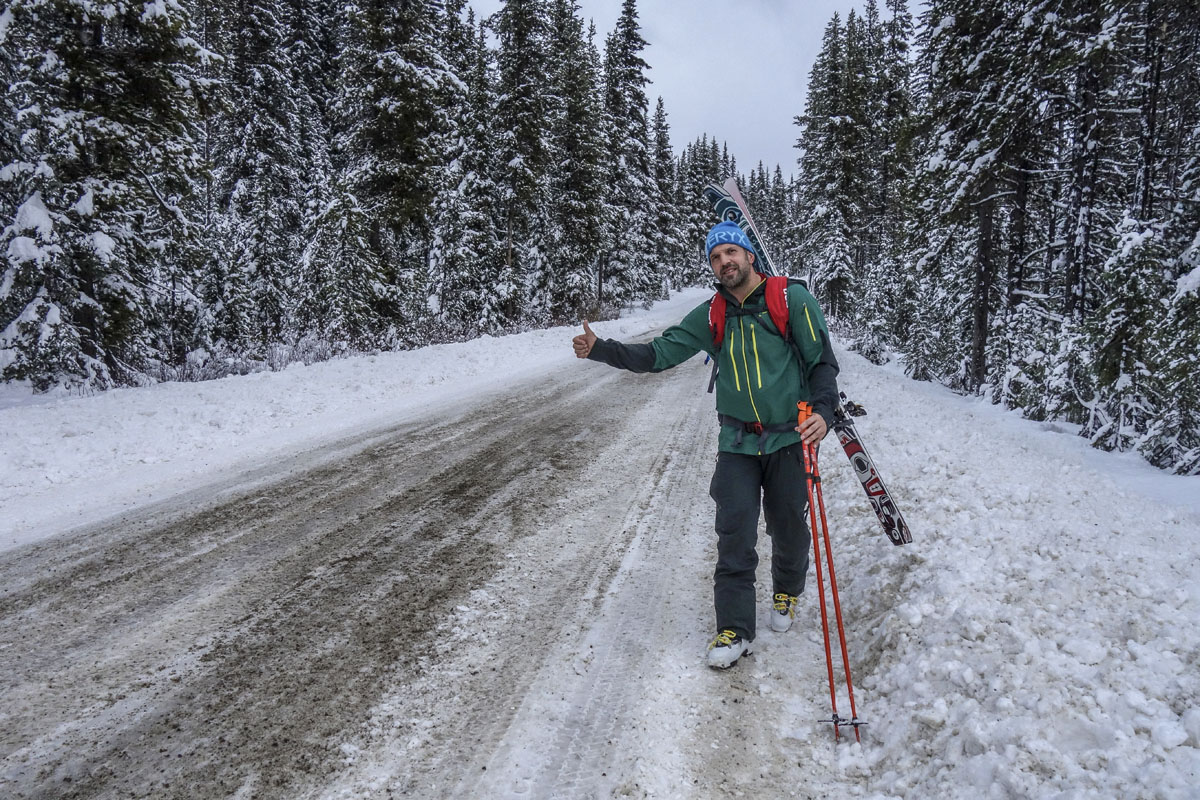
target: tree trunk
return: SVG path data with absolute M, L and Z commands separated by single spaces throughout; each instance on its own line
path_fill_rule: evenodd
M 977 206 L 978 242 L 972 297 L 972 342 L 969 384 L 968 389 L 974 392 L 985 382 L 987 372 L 986 353 L 989 322 L 989 304 L 995 272 L 994 231 L 994 179 L 987 178 L 980 189 L 982 197 Z
M 1147 220 L 1152 216 L 1156 162 L 1157 110 L 1161 87 L 1163 63 L 1163 46 L 1155 16 L 1155 5 L 1153 0 L 1147 0 L 1144 7 L 1144 58 L 1149 71 L 1142 88 L 1139 147 L 1140 153 L 1136 203 L 1140 219 Z
M 597 274 L 597 312 L 603 308 L 604 299 L 604 274 L 607 266 L 608 258 L 607 252 L 599 259 Z
M 1082 317 L 1086 310 L 1086 285 L 1091 254 L 1092 220 L 1098 144 L 1096 136 L 1099 119 L 1098 105 L 1099 71 L 1095 55 L 1080 63 L 1077 75 L 1077 105 L 1079 113 L 1071 154 L 1072 174 L 1067 222 L 1069 227 L 1066 232 L 1070 237 L 1066 250 L 1064 312 L 1067 316 Z
M 1010 214 L 1010 230 L 1008 252 L 1006 307 L 1011 310 L 1022 303 L 1026 280 L 1026 258 L 1030 178 L 1028 158 L 1022 157 L 1017 164 L 1013 202 Z

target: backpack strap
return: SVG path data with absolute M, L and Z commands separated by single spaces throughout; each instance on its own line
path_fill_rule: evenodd
M 793 353 L 802 370 L 805 363 L 803 355 L 797 342 L 791 335 L 790 326 L 790 310 L 788 304 L 788 287 L 794 283 L 807 289 L 807 283 L 802 279 L 783 276 L 773 276 L 767 279 L 768 283 L 764 291 L 770 318 Z
M 789 313 L 787 298 L 787 290 L 789 278 L 785 276 L 772 276 L 767 278 L 764 292 L 768 313 L 774 325 L 785 340 L 790 340 Z

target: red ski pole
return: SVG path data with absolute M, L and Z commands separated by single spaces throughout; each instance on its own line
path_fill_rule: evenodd
M 836 691 L 825 594 L 823 585 L 822 568 L 820 553 L 820 540 L 817 534 L 816 504 L 814 500 L 814 484 L 813 459 L 810 446 L 805 444 L 802 449 L 804 460 L 810 522 L 810 529 L 813 548 L 822 630 L 824 641 L 832 708 L 832 719 L 835 735 L 835 742 L 839 737 L 839 718 L 837 712 Z M 798 423 L 801 424 L 813 413 L 810 405 L 802 402 L 798 404 Z
M 857 742 L 861 740 L 858 728 L 860 723 L 857 716 L 849 658 L 842 613 L 840 606 L 840 597 L 837 586 L 829 531 L 818 464 L 814 448 L 812 459 L 814 474 L 813 478 L 820 514 L 822 534 L 825 546 L 825 554 L 829 575 L 829 581 L 834 608 L 852 716 L 850 723 L 854 728 Z
M 838 715 L 836 705 L 836 692 L 826 604 L 822 576 L 822 567 L 819 541 L 824 540 L 825 561 L 829 571 L 830 589 L 833 602 L 843 664 L 852 716 L 849 722 L 854 728 L 856 740 L 861 742 L 859 728 L 863 723 L 858 720 L 855 702 L 843 619 L 837 587 L 831 543 L 815 445 L 804 444 L 803 448 L 814 554 L 829 681 L 833 714 L 830 722 L 834 724 L 835 740 L 840 738 L 839 724 L 843 721 Z M 798 422 L 802 422 L 813 414 L 811 405 L 798 402 Z M 818 507 L 820 515 L 820 529 L 816 528 Z

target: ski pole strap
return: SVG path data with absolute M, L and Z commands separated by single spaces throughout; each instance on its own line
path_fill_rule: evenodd
M 737 436 L 735 440 L 735 446 L 740 446 L 743 441 L 743 435 L 748 432 L 759 437 L 759 445 L 757 449 L 761 450 L 765 435 L 769 433 L 779 433 L 793 431 L 795 426 L 792 422 L 763 425 L 760 421 L 748 422 L 718 412 L 719 423 L 723 426 L 737 429 Z

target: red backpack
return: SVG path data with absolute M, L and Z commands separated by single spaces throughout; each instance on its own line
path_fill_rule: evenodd
M 786 290 L 790 280 L 787 276 L 764 276 L 759 273 L 766 283 L 764 290 L 768 313 L 773 323 L 785 340 L 790 338 L 788 325 L 789 315 Z M 726 298 L 718 291 L 709 302 L 709 325 L 713 338 L 714 349 L 719 350 L 723 342 L 726 321 L 727 303 Z
M 783 276 L 767 276 L 758 273 L 765 282 L 764 292 L 769 316 L 781 336 L 790 344 L 789 313 L 786 290 L 790 282 L 795 281 L 804 286 L 804 281 Z M 724 339 L 728 304 L 726 298 L 718 291 L 709 302 L 709 325 L 713 340 L 714 350 L 719 351 Z M 717 374 L 717 364 L 715 358 L 708 389 L 709 394 L 713 391 Z M 797 351 L 793 344 L 792 350 Z

